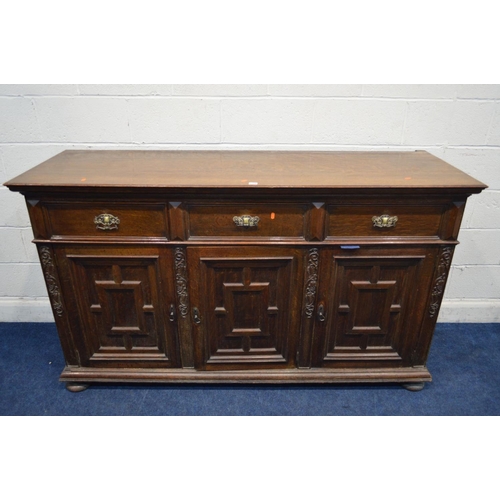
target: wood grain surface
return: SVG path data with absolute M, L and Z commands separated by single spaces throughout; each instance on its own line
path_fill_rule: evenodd
M 368 187 L 379 188 L 387 187 L 396 188 L 469 188 L 475 192 L 484 189 L 485 185 L 427 152 L 324 152 L 254 151 L 119 151 L 68 150 L 61 153 L 6 183 L 11 190 L 18 190 L 24 186 L 97 186 L 218 188 L 224 187 L 265 188 L 330 188 L 341 187 L 364 188 Z

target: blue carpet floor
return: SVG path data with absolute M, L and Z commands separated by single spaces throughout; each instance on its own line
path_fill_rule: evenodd
M 434 379 L 420 392 L 412 393 L 397 385 L 295 385 L 289 386 L 259 385 L 125 385 L 92 385 L 86 392 L 70 393 L 58 379 L 64 363 L 54 323 L 0 323 L 0 415 L 283 415 L 446 415 L 500 415 L 500 324 L 438 324 L 427 365 Z

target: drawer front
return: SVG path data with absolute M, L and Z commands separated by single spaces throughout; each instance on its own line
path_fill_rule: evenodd
M 412 205 L 375 205 L 328 205 L 327 240 L 339 237 L 372 237 L 376 238 L 385 237 L 438 237 L 442 218 L 445 210 L 444 206 Z
M 310 206 L 306 204 L 280 203 L 257 203 L 249 201 L 238 203 L 189 203 L 187 207 L 188 233 L 188 239 L 224 238 L 233 239 L 284 238 L 304 240 L 305 222 L 306 214 Z
M 152 237 L 167 239 L 168 229 L 165 204 L 160 203 L 154 204 L 134 204 L 97 202 L 93 203 L 76 202 L 72 203 L 58 203 L 45 204 L 49 231 L 52 237 L 89 237 L 110 239 Z

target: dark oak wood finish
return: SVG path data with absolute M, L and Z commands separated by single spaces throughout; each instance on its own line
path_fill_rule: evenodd
M 194 321 L 196 336 L 196 367 L 200 369 L 228 369 L 286 367 L 296 367 L 296 356 L 300 325 L 300 308 L 303 250 L 294 248 L 218 247 L 192 247 L 187 249 L 192 302 L 199 305 L 200 322 Z
M 261 238 L 277 237 L 281 239 L 285 238 L 303 240 L 305 239 L 305 215 L 310 208 L 310 204 L 264 203 L 257 202 L 251 198 L 236 201 L 232 203 L 215 203 L 211 200 L 190 202 L 186 207 L 188 224 L 187 230 L 190 240 L 201 240 L 219 238 L 250 240 Z M 259 218 L 258 226 L 249 227 L 237 226 L 233 220 L 234 217 L 244 216 L 249 215 Z
M 53 238 L 76 237 L 113 240 L 111 239 L 154 237 L 164 239 L 168 239 L 167 207 L 165 203 L 150 204 L 146 203 L 141 203 L 137 205 L 130 201 L 120 203 L 112 202 L 91 203 L 74 201 L 59 203 L 61 202 L 45 203 L 48 234 Z M 93 218 L 100 214 L 112 214 L 120 220 L 119 231 L 115 229 L 103 230 L 96 234 L 96 225 Z
M 382 236 L 399 237 L 409 237 L 430 236 L 438 237 L 443 213 L 446 209 L 446 205 L 442 202 L 436 205 L 419 204 L 408 202 L 404 204 L 395 204 L 393 199 L 383 203 L 365 199 L 358 204 L 354 204 L 350 201 L 344 204 L 327 206 L 328 219 L 327 238 L 350 237 L 365 237 L 378 238 Z M 371 217 L 384 214 L 398 217 L 395 227 L 385 228 L 375 227 Z
M 21 192 L 26 198 L 36 244 L 67 365 L 60 378 L 72 392 L 85 389 L 90 382 L 245 382 L 257 383 L 340 382 L 401 382 L 410 390 L 418 390 L 432 377 L 425 366 L 467 198 L 487 186 L 426 152 L 366 153 L 332 152 L 66 151 L 5 184 L 9 189 Z
M 405 188 L 409 189 L 426 188 L 481 190 L 485 185 L 425 151 L 406 152 L 294 152 L 246 151 L 85 151 L 68 150 L 58 155 L 8 182 L 8 187 L 17 188 L 92 187 L 153 188 L 257 188 L 343 188 Z

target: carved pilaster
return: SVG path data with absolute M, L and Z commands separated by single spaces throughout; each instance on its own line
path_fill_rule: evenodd
M 429 316 L 434 317 L 439 309 L 447 278 L 453 254 L 454 247 L 444 247 L 441 252 L 438 266 L 437 277 L 434 283 L 431 295 L 431 300 L 429 310 Z
M 46 246 L 42 246 L 39 251 L 40 255 L 40 259 L 46 283 L 52 306 L 54 313 L 58 316 L 62 316 L 63 312 L 63 307 L 59 287 L 55 276 L 56 272 L 50 248 Z
M 176 293 L 180 315 L 184 318 L 188 315 L 189 302 L 187 283 L 187 276 L 186 257 L 185 250 L 181 247 L 176 247 L 174 256 L 175 268 Z
M 319 253 L 317 248 L 312 248 L 309 252 L 306 270 L 305 300 L 305 314 L 307 318 L 311 318 L 314 311 L 318 280 Z

